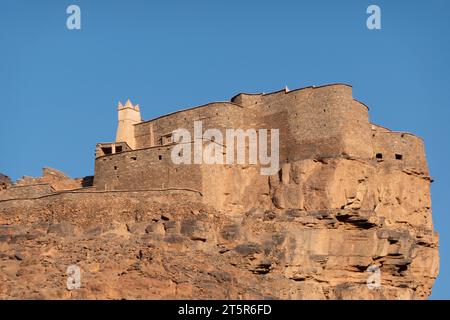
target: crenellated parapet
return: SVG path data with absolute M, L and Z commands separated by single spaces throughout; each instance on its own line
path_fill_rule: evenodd
M 116 142 L 126 142 L 133 150 L 135 147 L 135 138 L 134 125 L 140 123 L 142 120 L 139 105 L 133 105 L 130 100 L 126 100 L 128 101 L 123 105 L 119 101 L 118 108 L 118 124 L 116 136 Z

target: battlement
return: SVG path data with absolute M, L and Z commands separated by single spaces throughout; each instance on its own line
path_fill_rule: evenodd
M 125 104 L 122 104 L 119 100 L 118 104 L 118 108 L 117 106 L 118 111 L 125 109 L 131 109 L 136 111 L 140 111 L 139 105 L 133 105 L 131 101 L 128 99 Z

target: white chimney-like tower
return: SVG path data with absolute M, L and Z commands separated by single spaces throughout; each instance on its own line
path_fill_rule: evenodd
M 116 136 L 116 142 L 126 142 L 131 149 L 135 149 L 135 143 L 134 124 L 142 122 L 139 105 L 133 105 L 129 99 L 128 99 L 124 106 L 120 101 L 118 107 L 118 124 Z

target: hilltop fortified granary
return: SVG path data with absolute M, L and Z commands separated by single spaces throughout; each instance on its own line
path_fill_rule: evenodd
M 224 130 L 229 128 L 252 129 L 279 129 L 279 166 L 285 182 L 288 178 L 289 166 L 299 160 L 312 159 L 346 158 L 382 161 L 390 166 L 428 175 L 423 143 L 421 139 L 409 133 L 393 131 L 369 122 L 368 107 L 352 97 L 352 87 L 345 84 L 334 84 L 318 87 L 308 87 L 290 91 L 286 89 L 268 94 L 238 94 L 228 102 L 215 102 L 176 112 L 146 121 L 141 120 L 140 108 L 129 101 L 118 105 L 118 123 L 116 141 L 111 143 L 98 143 L 96 152 L 94 185 L 99 190 L 134 190 L 179 188 L 200 191 L 206 203 L 225 209 L 253 207 L 260 202 L 270 202 L 268 177 L 260 175 L 259 165 L 247 165 L 174 164 L 171 160 L 171 151 L 174 147 L 173 132 L 180 128 L 193 129 L 194 121 L 202 121 L 203 129 L 214 128 Z
M 147 121 L 142 120 L 139 107 L 130 101 L 118 105 L 118 124 L 115 141 L 96 145 L 95 175 L 73 180 L 55 169 L 44 168 L 42 177 L 24 177 L 15 182 L 0 174 L 0 244 L 4 253 L 0 258 L 0 276 L 4 290 L 0 290 L 0 298 L 22 297 L 127 299 L 426 299 L 439 272 L 438 236 L 433 227 L 430 194 L 431 179 L 428 172 L 423 141 L 412 134 L 392 131 L 370 122 L 366 105 L 353 98 L 351 86 L 342 83 L 287 91 L 287 89 L 267 94 L 238 94 L 228 102 L 216 102 L 172 113 Z M 266 128 L 271 152 L 278 149 L 277 170 L 268 176 L 261 173 L 264 162 L 252 162 L 250 156 L 241 162 L 214 163 L 195 161 L 189 164 L 173 161 L 173 156 L 197 155 L 195 146 L 219 146 L 223 153 L 243 151 L 248 155 L 253 147 L 250 132 L 260 135 Z M 65 288 L 65 269 L 75 263 L 83 270 L 83 288 L 69 292 Z M 212 131 L 221 132 L 238 128 L 250 134 L 239 142 L 205 134 Z M 178 140 L 179 129 L 194 140 Z M 196 124 L 201 123 L 200 136 Z M 264 141 L 258 139 L 259 150 Z

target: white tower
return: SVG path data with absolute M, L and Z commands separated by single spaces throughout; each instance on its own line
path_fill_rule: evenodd
M 120 101 L 118 107 L 118 124 L 116 138 L 116 142 L 126 142 L 131 149 L 135 149 L 135 143 L 134 124 L 142 122 L 139 105 L 133 105 L 129 99 L 128 99 L 124 106 Z

